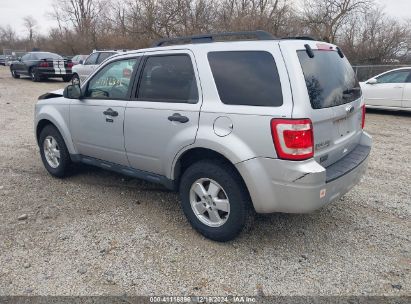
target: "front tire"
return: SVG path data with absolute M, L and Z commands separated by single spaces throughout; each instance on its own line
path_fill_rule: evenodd
M 71 163 L 71 159 L 63 138 L 58 130 L 52 125 L 48 125 L 43 128 L 40 134 L 39 141 L 39 145 L 41 157 L 43 163 L 48 172 L 52 175 L 60 178 L 64 177 L 68 175 Z
M 20 78 L 20 75 L 18 74 L 17 73 L 14 69 L 11 69 L 11 73 L 13 78 L 17 79 Z
M 63 76 L 62 78 L 64 82 L 69 82 L 72 78 L 72 76 L 70 75 L 65 75 L 67 76 Z
M 250 197 L 242 179 L 232 166 L 222 161 L 202 160 L 190 166 L 183 174 L 180 184 L 180 192 L 182 208 L 190 224 L 200 233 L 206 237 L 213 240 L 223 242 L 234 239 L 243 229 L 253 216 L 253 210 Z

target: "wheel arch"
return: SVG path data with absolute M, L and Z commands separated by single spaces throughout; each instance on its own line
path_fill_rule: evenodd
M 67 125 L 61 115 L 61 114 L 56 111 L 53 115 L 42 113 L 38 118 L 35 129 L 35 132 L 37 144 L 39 144 L 39 137 L 41 132 L 45 126 L 50 125 L 54 126 L 59 132 L 62 136 L 68 150 L 70 154 L 77 154 L 76 150 L 70 135 L 69 129 Z
M 58 129 L 55 125 L 55 124 L 50 121 L 51 120 L 46 119 L 42 119 L 37 123 L 36 130 L 36 139 L 38 144 L 40 144 L 39 142 L 39 138 L 42 130 L 48 125 L 51 125 L 57 128 Z
M 172 178 L 176 186 L 178 186 L 180 182 L 181 177 L 185 170 L 192 164 L 201 160 L 215 160 L 220 161 L 230 166 L 236 173 L 240 178 L 247 192 L 249 193 L 247 186 L 244 179 L 232 161 L 227 157 L 221 153 L 211 149 L 202 147 L 193 147 L 186 150 L 180 154 L 176 160 L 174 165 L 172 169 Z

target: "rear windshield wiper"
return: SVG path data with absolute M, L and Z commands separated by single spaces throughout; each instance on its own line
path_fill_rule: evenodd
M 347 97 L 351 97 L 354 93 L 355 94 L 362 90 L 361 89 L 360 87 L 356 87 L 354 88 L 345 90 L 342 92 L 343 96 L 343 98 Z
M 342 92 L 344 94 L 352 94 L 361 90 L 361 88 L 359 87 L 353 87 L 355 88 L 348 89 Z

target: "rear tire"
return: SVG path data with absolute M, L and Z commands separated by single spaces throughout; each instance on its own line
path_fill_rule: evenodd
M 41 78 L 38 72 L 35 68 L 31 68 L 33 69 L 30 69 L 30 76 L 32 81 L 34 82 L 38 82 L 42 79 Z
M 223 242 L 234 239 L 254 218 L 254 210 L 248 192 L 244 183 L 239 175 L 231 165 L 222 161 L 206 160 L 202 160 L 191 165 L 183 174 L 180 184 L 180 192 L 182 208 L 188 220 L 194 229 L 206 237 L 213 240 Z M 196 193 L 200 192 L 203 193 L 206 189 L 204 197 Z M 199 187 L 200 183 L 204 188 Z
M 68 175 L 71 164 L 70 154 L 69 153 L 63 138 L 57 128 L 52 125 L 48 125 L 43 128 L 40 134 L 39 139 L 39 145 L 41 157 L 43 163 L 48 172 L 55 177 L 62 178 Z
M 17 79 L 20 78 L 20 75 L 18 74 L 17 73 L 14 69 L 11 69 L 11 73 L 13 78 Z
M 63 76 L 62 78 L 64 82 L 69 82 L 72 78 L 72 76 L 70 75 L 66 75 L 68 76 Z

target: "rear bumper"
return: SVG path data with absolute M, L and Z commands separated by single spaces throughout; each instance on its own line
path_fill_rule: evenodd
M 300 162 L 266 158 L 256 158 L 236 164 L 236 166 L 245 181 L 251 196 L 255 210 L 259 213 L 286 212 L 287 213 L 305 213 L 313 211 L 340 198 L 359 182 L 366 171 L 369 153 L 371 149 L 371 138 L 367 133 L 363 132 L 360 143 L 352 152 L 336 163 L 326 168 L 322 166 L 313 159 Z
M 56 77 L 71 76 L 72 74 L 72 70 L 70 69 L 66 69 L 42 68 L 38 68 L 36 69 L 40 76 L 47 77 Z

